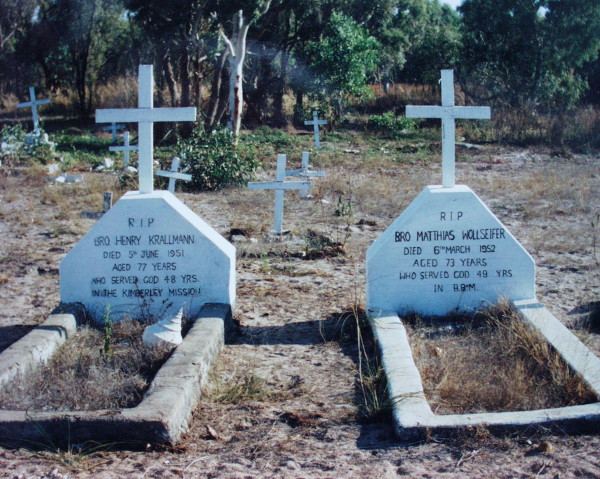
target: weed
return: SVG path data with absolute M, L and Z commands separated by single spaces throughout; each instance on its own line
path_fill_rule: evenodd
M 266 401 L 274 398 L 274 392 L 269 387 L 265 379 L 259 376 L 252 371 L 245 371 L 240 376 L 218 383 L 213 394 L 215 401 L 227 404 L 237 404 L 246 401 Z
M 114 355 L 114 351 L 112 343 L 114 331 L 113 330 L 113 323 L 110 314 L 110 305 L 107 305 L 105 313 L 103 319 L 103 345 L 101 353 L 105 360 L 110 360 Z
M 595 402 L 595 396 L 542 337 L 527 326 L 507 302 L 501 302 L 487 310 L 469 317 L 461 316 L 446 318 L 407 318 L 407 324 L 413 353 L 423 381 L 425 393 L 432 408 L 438 414 L 458 413 L 493 412 L 550 408 Z

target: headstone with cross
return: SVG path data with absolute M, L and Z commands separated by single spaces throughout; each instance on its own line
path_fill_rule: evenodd
M 299 170 L 286 170 L 286 176 L 299 176 L 305 178 L 306 181 L 310 181 L 310 178 L 317 177 L 325 177 L 325 172 L 314 171 L 310 170 L 309 159 L 309 152 L 302 152 L 301 169 Z M 308 189 L 301 191 L 301 197 L 308 197 Z
M 426 187 L 406 209 L 367 250 L 367 308 L 376 316 L 375 311 L 390 311 L 401 314 L 411 311 L 426 315 L 444 315 L 456 310 L 472 311 L 495 302 L 502 296 L 510 300 L 527 300 L 535 297 L 535 267 L 533 259 L 506 228 L 467 185 L 455 185 L 454 158 L 455 118 L 477 119 L 491 118 L 488 107 L 463 107 L 454 105 L 454 89 L 452 71 L 442 70 L 442 106 L 407 106 L 407 117 L 443 118 L 443 184 Z
M 130 159 L 130 151 L 138 151 L 138 145 L 130 145 L 130 134 L 127 130 L 124 134 L 124 146 L 113 146 L 109 147 L 109 151 L 123 151 L 124 155 L 124 166 L 128 166 Z
M 169 178 L 168 191 L 174 194 L 177 180 L 190 181 L 192 180 L 192 175 L 178 172 L 181 159 L 178 157 L 174 157 L 172 160 L 171 167 L 170 171 L 162 170 L 158 170 L 157 173 L 158 176 Z
M 35 91 L 35 87 L 29 87 L 30 101 L 17 104 L 17 108 L 21 108 L 30 107 L 32 111 L 32 115 L 34 131 L 34 134 L 39 135 L 40 133 L 39 120 L 38 105 L 48 104 L 52 101 L 50 99 L 36 100 Z
M 117 142 L 117 134 L 118 130 L 126 128 L 125 127 L 125 125 L 121 125 L 116 123 L 117 122 L 113 122 L 108 126 L 106 126 L 102 128 L 102 130 L 109 131 L 111 132 L 112 136 L 112 142 L 115 143 Z
M 442 70 L 441 75 L 441 88 L 442 106 L 406 106 L 406 117 L 413 118 L 441 118 L 442 122 L 442 186 L 448 188 L 455 186 L 455 119 L 491 119 L 491 112 L 489 107 L 477 107 L 455 106 L 454 93 L 454 89 L 453 70 Z
M 282 227 L 283 218 L 284 196 L 285 190 L 296 190 L 305 191 L 310 188 L 311 184 L 307 181 L 289 182 L 285 182 L 286 168 L 286 154 L 279 154 L 277 157 L 277 164 L 276 181 L 272 182 L 248 182 L 248 188 L 255 190 L 275 190 L 274 223 L 273 234 L 284 234 Z
M 195 108 L 153 108 L 152 66 L 140 66 L 138 109 L 97 110 L 97 121 L 103 123 L 115 121 L 139 123 L 139 191 L 126 192 L 98 221 L 64 258 L 60 267 L 61 301 L 65 303 L 77 302 L 84 304 L 90 316 L 100 323 L 108 311 L 114 321 L 132 318 L 158 319 L 174 315 L 183 308 L 186 315 L 196 316 L 205 303 L 223 303 L 233 306 L 235 299 L 235 248 L 169 191 L 153 191 L 153 123 L 157 121 L 191 121 L 195 119 Z
M 315 147 L 320 150 L 320 144 L 319 125 L 323 125 L 327 124 L 327 120 L 319 120 L 318 117 L 318 113 L 315 109 L 315 111 L 313 111 L 313 120 L 311 121 L 305 121 L 305 125 L 313 125 L 315 143 Z

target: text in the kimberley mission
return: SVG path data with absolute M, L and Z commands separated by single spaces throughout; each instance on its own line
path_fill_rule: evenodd
M 92 275 L 91 284 L 91 297 L 116 298 L 153 298 L 194 297 L 201 295 L 200 280 L 197 271 L 193 271 L 193 256 L 199 253 L 191 251 L 199 242 L 198 234 L 194 234 L 165 231 L 169 224 L 161 225 L 159 219 L 152 217 L 127 217 L 125 227 L 117 228 L 118 232 L 93 237 L 93 248 L 91 252 L 101 266 L 98 270 L 101 274 Z

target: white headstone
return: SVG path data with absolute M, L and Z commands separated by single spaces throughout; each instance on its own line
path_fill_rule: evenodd
M 204 303 L 223 303 L 233 305 L 235 300 L 235 248 L 172 194 L 166 191 L 157 191 L 150 193 L 128 192 L 111 208 L 102 217 L 65 257 L 60 266 L 60 289 L 62 303 L 82 303 L 96 320 L 100 322 L 108 306 L 115 320 L 126 318 L 152 315 L 160 319 L 163 315 L 173 314 L 183 307 L 188 314 L 197 314 Z
M 196 121 L 196 108 L 192 107 L 182 108 L 153 108 L 153 72 L 152 65 L 140 65 L 138 81 L 138 109 L 116 109 L 96 110 L 96 122 L 101 123 L 124 122 L 138 122 L 139 176 L 139 193 L 152 193 L 153 189 L 153 122 L 165 122 Z
M 475 107 L 455 106 L 454 95 L 454 91 L 453 70 L 442 70 L 441 75 L 441 84 L 442 106 L 406 106 L 406 117 L 413 118 L 442 118 L 442 183 L 443 187 L 450 188 L 455 185 L 455 119 L 490 119 L 491 112 L 489 107 Z
M 125 125 L 117 125 L 117 123 L 112 121 L 111 125 L 101 128 L 106 131 L 110 131 L 112 135 L 112 142 L 115 143 L 117 142 L 117 130 L 126 128 L 125 127 Z
M 367 250 L 367 308 L 395 311 L 401 314 L 413 311 L 427 315 L 444 315 L 455 310 L 474 310 L 493 303 L 503 296 L 512 301 L 535 298 L 535 267 L 533 259 L 468 186 L 458 185 L 452 188 L 428 186 Z
M 38 136 L 40 132 L 39 123 L 38 105 L 49 104 L 51 101 L 50 99 L 36 100 L 34 87 L 29 87 L 30 101 L 17 104 L 17 108 L 31 107 L 32 111 L 32 116 L 34 129 L 34 133 Z
M 174 157 L 172 160 L 171 169 L 170 171 L 162 170 L 157 170 L 157 175 L 169 178 L 168 191 L 174 194 L 175 190 L 176 180 L 191 181 L 192 179 L 192 175 L 178 172 L 179 166 L 181 161 L 179 157 Z
M 286 155 L 280 153 L 277 158 L 277 170 L 275 182 L 248 182 L 248 188 L 258 190 L 275 190 L 274 225 L 273 233 L 278 234 L 283 234 L 282 226 L 284 199 L 284 194 L 285 190 L 296 190 L 307 191 L 311 185 L 309 181 L 291 182 L 285 182 L 286 166 Z
M 309 179 L 313 177 L 324 177 L 326 173 L 322 172 L 314 171 L 310 170 L 309 159 L 309 152 L 302 152 L 301 169 L 299 170 L 286 170 L 286 176 L 299 176 L 305 178 L 306 181 L 310 181 Z M 303 197 L 308 197 L 308 189 L 300 191 Z
M 130 151 L 138 151 L 138 145 L 130 145 L 130 135 L 127 130 L 124 134 L 124 146 L 113 146 L 109 147 L 109 151 L 123 151 L 124 155 L 124 165 L 125 167 L 129 166 L 130 156 Z
M 313 111 L 313 120 L 311 121 L 305 121 L 305 125 L 313 125 L 314 135 L 315 141 L 315 145 L 317 149 L 320 149 L 320 145 L 319 126 L 320 125 L 328 124 L 326 120 L 319 120 L 318 117 L 318 113 L 317 111 Z

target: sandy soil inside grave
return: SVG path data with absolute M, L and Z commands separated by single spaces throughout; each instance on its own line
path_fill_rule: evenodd
M 522 435 L 500 438 L 478 437 L 453 440 L 434 440 L 421 444 L 399 444 L 394 438 L 389 418 L 362 424 L 356 417 L 357 362 L 355 346 L 330 340 L 327 333 L 340 328 L 351 306 L 364 303 L 365 250 L 425 185 L 439 182 L 440 164 L 408 165 L 385 163 L 367 166 L 358 161 L 342 167 L 324 165 L 328 176 L 317 183 L 312 200 L 300 200 L 295 194 L 287 195 L 284 226 L 301 235 L 311 229 L 345 244 L 347 255 L 308 261 L 280 254 L 282 250 L 292 252 L 300 247 L 290 240 L 280 245 L 264 241 L 272 220 L 272 194 L 238 189 L 179 197 L 225 237 L 232 228 L 250 228 L 258 242 L 236 243 L 239 251 L 236 316 L 241 324 L 241 335 L 221 353 L 207 396 L 197 408 L 187 437 L 176 448 L 95 453 L 90 456 L 0 449 L 0 477 L 28 478 L 257 477 L 315 478 L 338 477 L 546 477 L 550 478 L 600 477 L 600 436 Z M 599 231 L 590 226 L 600 212 L 600 157 L 592 156 L 555 157 L 545 152 L 487 147 L 482 151 L 459 152 L 458 183 L 469 184 L 536 260 L 538 297 L 563 323 L 575 328 L 586 317 L 588 305 L 600 300 L 599 250 L 593 251 L 593 237 L 600 244 Z M 84 185 L 53 185 L 0 172 L 0 351 L 27 330 L 23 327 L 39 324 L 58 303 L 58 267 L 61 259 L 94 222 L 79 218 L 79 212 L 100 207 L 102 190 L 115 184 L 111 175 L 88 173 Z M 214 391 L 227 382 L 248 375 L 265 379 L 266 396 L 230 404 L 216 401 Z M 340 192 L 351 192 L 354 215 L 346 220 L 334 215 Z M 600 356 L 600 334 L 577 328 L 576 333 Z

